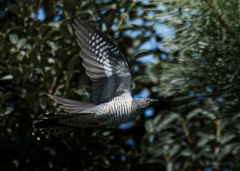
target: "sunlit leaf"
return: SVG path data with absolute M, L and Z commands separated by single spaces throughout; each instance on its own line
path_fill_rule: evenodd
M 17 45 L 20 49 L 22 47 L 26 44 L 27 40 L 26 38 L 22 38 L 18 41 Z
M 147 132 L 152 133 L 154 131 L 154 127 L 153 123 L 151 119 L 148 119 L 145 123 L 145 128 Z
M 11 43 L 16 44 L 18 41 L 18 35 L 15 33 L 13 33 L 9 35 L 9 39 Z
M 8 75 L 6 75 L 0 78 L 0 80 L 9 80 L 13 79 L 12 75 L 10 74 Z

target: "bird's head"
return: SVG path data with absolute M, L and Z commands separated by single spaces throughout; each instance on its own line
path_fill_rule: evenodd
M 157 99 L 141 98 L 137 98 L 139 99 L 134 99 L 135 104 L 137 105 L 137 109 L 145 110 L 145 109 L 155 102 L 159 102 L 158 101 Z

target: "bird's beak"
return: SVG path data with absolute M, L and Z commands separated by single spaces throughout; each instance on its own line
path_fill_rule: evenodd
M 156 99 L 152 99 L 151 102 L 151 103 L 158 102 L 160 102 Z

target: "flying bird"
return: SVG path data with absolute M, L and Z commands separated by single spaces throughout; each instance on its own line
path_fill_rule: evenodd
M 48 94 L 49 97 L 59 103 L 61 108 L 63 108 L 66 113 L 54 113 L 42 114 L 42 116 L 46 118 L 33 124 L 37 131 L 33 134 L 38 137 L 38 140 L 43 139 L 63 136 L 80 129 L 80 128 L 95 127 L 119 125 L 119 124 L 133 119 L 147 108 L 151 104 L 159 100 L 144 98 L 133 99 L 131 93 L 131 82 L 132 78 L 131 73 L 131 68 L 130 64 L 116 46 L 105 34 L 83 20 L 75 19 L 73 25 L 77 38 L 78 44 L 81 48 L 80 55 L 83 59 L 82 63 L 86 70 L 86 74 L 90 77 L 92 84 L 93 103 L 72 100 Z

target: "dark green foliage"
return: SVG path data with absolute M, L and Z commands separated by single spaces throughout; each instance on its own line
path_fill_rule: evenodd
M 158 136 L 162 142 L 165 134 L 169 137 L 171 134 L 173 139 L 172 147 L 177 149 L 177 155 L 165 154 L 169 159 L 169 163 L 178 170 L 176 165 L 189 170 L 203 169 L 207 167 L 217 170 L 221 170 L 225 168 L 232 170 L 239 170 L 239 156 L 240 152 L 239 133 L 239 95 L 240 91 L 239 86 L 239 66 L 240 44 L 239 33 L 240 23 L 237 16 L 239 16 L 239 2 L 234 0 L 230 2 L 219 0 L 212 1 L 208 0 L 199 1 L 192 0 L 188 1 L 172 0 L 174 1 L 163 0 L 162 3 L 166 5 L 164 9 L 159 10 L 152 18 L 165 18 L 164 23 L 176 29 L 176 36 L 167 42 L 167 48 L 172 49 L 172 53 L 167 57 L 166 62 L 161 63 L 162 69 L 159 73 L 160 77 L 154 91 L 171 102 L 172 110 L 176 111 L 175 127 L 171 128 L 168 123 L 168 129 Z M 186 141 L 182 142 L 181 131 L 185 134 Z M 179 162 L 180 158 L 184 158 L 184 160 Z M 175 148 L 173 144 L 179 145 Z M 158 4 L 154 1 L 153 4 Z M 159 67 L 158 64 L 154 67 Z
M 129 29 L 136 30 L 143 30 L 143 33 L 152 28 L 147 26 L 130 25 L 124 22 L 127 16 L 131 19 L 142 17 L 137 15 L 137 8 L 142 5 L 140 2 L 118 1 L 113 2 L 103 1 L 68 1 L 51 1 L 47 0 L 41 1 L 33 1 L 19 0 L 17 1 L 0 1 L 0 94 L 1 98 L 0 119 L 0 133 L 1 145 L 0 149 L 1 159 L 0 170 L 14 170 L 14 168 L 21 170 L 47 170 L 51 169 L 64 170 L 115 170 L 130 169 L 145 167 L 160 168 L 164 166 L 158 163 L 146 162 L 139 159 L 145 156 L 144 152 L 148 147 L 142 143 L 148 143 L 148 136 L 144 136 L 146 132 L 143 126 L 144 121 L 143 117 L 133 122 L 137 125 L 127 130 L 121 130 L 117 128 L 83 129 L 70 136 L 58 139 L 43 141 L 37 141 L 35 137 L 31 134 L 33 131 L 32 125 L 34 121 L 38 120 L 41 113 L 54 112 L 61 111 L 53 101 L 48 99 L 45 93 L 49 93 L 73 99 L 85 101 L 91 101 L 91 83 L 89 79 L 86 75 L 81 63 L 82 60 L 79 55 L 79 49 L 71 24 L 74 18 L 81 18 L 88 21 L 100 29 L 103 29 L 119 47 L 125 55 L 134 58 L 133 52 L 145 41 L 152 36 L 138 36 L 135 40 L 131 37 L 123 33 Z M 38 14 L 43 8 L 46 13 L 46 17 L 40 22 Z M 134 60 L 131 62 L 133 66 L 137 65 L 142 68 L 145 68 L 144 64 L 139 63 Z M 140 83 L 138 87 L 134 92 L 141 91 L 145 85 Z M 139 74 L 140 71 L 134 71 L 134 77 Z M 136 41 L 140 42 L 138 44 L 134 43 Z M 141 70 L 142 75 L 145 72 Z
M 1 158 L 0 170 L 148 170 L 205 170 L 205 168 L 238 170 L 240 161 L 239 124 L 239 55 L 240 44 L 239 33 L 239 2 L 235 0 L 227 2 L 223 0 L 166 0 L 143 3 L 135 0 L 131 1 L 125 0 L 116 1 L 100 0 L 62 0 L 56 1 L 12 0 L 0 1 L 0 137 L 1 143 L 0 150 Z M 41 113 L 61 111 L 53 101 L 48 99 L 45 93 L 49 93 L 76 100 L 91 101 L 91 83 L 82 66 L 79 54 L 79 49 L 71 24 L 74 18 L 81 18 L 91 23 L 106 33 L 129 59 L 133 69 L 133 94 L 149 88 L 152 97 L 160 100 L 159 104 L 154 106 L 155 112 L 154 116 L 146 118 L 142 115 L 134 121 L 131 128 L 126 130 L 115 128 L 83 129 L 67 137 L 42 141 L 38 141 L 31 134 L 33 130 L 32 125 L 39 117 Z M 173 27 L 177 35 L 171 40 L 165 40 L 165 50 L 160 45 L 163 39 L 157 32 L 154 24 L 160 23 Z M 150 50 L 138 50 L 140 46 L 152 38 L 156 40 L 156 46 Z M 153 53 L 156 59 L 155 63 L 141 63 L 137 59 Z M 41 22 L 37 16 L 40 9 L 45 9 L 46 16 Z M 142 32 L 135 37 L 126 32 L 130 30 Z M 145 24 L 132 24 L 128 22 L 136 19 Z M 166 58 L 161 58 L 162 54 L 167 54 Z

